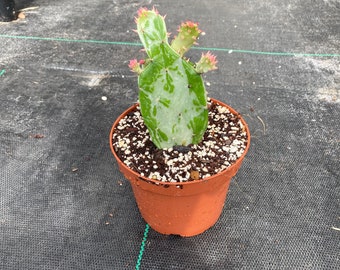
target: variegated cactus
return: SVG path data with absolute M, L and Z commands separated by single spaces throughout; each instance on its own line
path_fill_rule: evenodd
M 168 42 L 168 35 L 164 19 L 155 9 L 149 10 L 145 8 L 141 8 L 138 12 L 138 16 L 135 20 L 137 25 L 137 32 L 148 56 L 145 60 L 131 60 L 129 66 L 133 72 L 138 73 L 139 99 L 141 112 L 144 122 L 148 129 L 153 143 L 159 148 L 167 148 L 177 145 L 181 145 L 196 144 L 200 142 L 207 127 L 208 119 L 207 99 L 204 85 L 201 74 L 210 70 L 216 69 L 216 57 L 209 53 L 203 54 L 200 60 L 195 65 L 183 56 L 195 42 L 201 31 L 198 27 L 198 24 L 189 21 L 181 24 L 178 30 L 178 34 L 173 40 L 170 45 Z

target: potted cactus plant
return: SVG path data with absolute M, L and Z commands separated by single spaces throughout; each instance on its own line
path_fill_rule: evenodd
M 140 8 L 136 17 L 137 31 L 148 57 L 144 60 L 131 60 L 129 66 L 133 72 L 138 73 L 139 101 L 122 113 L 112 126 L 109 139 L 111 150 L 118 162 L 120 170 L 130 182 L 140 211 L 143 217 L 152 228 L 161 233 L 188 236 L 200 234 L 215 224 L 222 211 L 231 178 L 236 174 L 250 145 L 250 133 L 245 121 L 234 109 L 219 101 L 207 97 L 202 76 L 204 72 L 216 69 L 216 57 L 209 52 L 203 54 L 197 63 L 190 62 L 184 55 L 196 42 L 201 31 L 196 23 L 189 21 L 182 23 L 178 29 L 178 35 L 169 43 L 164 17 L 155 9 Z

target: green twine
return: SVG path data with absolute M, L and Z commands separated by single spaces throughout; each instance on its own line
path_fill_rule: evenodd
M 140 267 L 143 255 L 145 248 L 145 246 L 147 239 L 150 226 L 147 224 L 146 224 L 144 233 L 141 245 L 139 254 L 135 269 L 138 270 L 140 269 Z
M 264 55 L 285 56 L 291 56 L 314 57 L 340 57 L 340 54 L 330 54 L 326 53 L 322 54 L 306 53 L 279 52 L 269 52 L 249 50 L 232 49 L 224 48 L 217 48 L 197 47 L 193 47 L 193 49 L 203 50 L 216 51 L 239 53 L 250 54 Z M 32 36 L 24 36 L 4 35 L 0 35 L 0 38 L 23 39 L 29 40 L 50 41 L 66 42 L 81 43 L 92 43 L 99 44 L 114 45 L 137 46 L 142 46 L 142 43 L 130 42 L 119 42 L 113 41 L 93 40 L 77 39 L 55 38 L 38 37 Z
M 76 39 L 56 38 L 48 38 L 44 37 L 28 36 L 22 36 L 4 35 L 0 35 L 0 38 L 20 39 L 32 40 L 45 41 L 55 41 L 64 42 L 83 43 L 94 43 L 99 44 L 118 45 L 138 46 L 142 46 L 142 44 L 140 43 L 126 42 L 121 42 L 94 40 Z
M 5 75 L 5 69 L 3 69 L 0 71 L 0 75 L 1 77 L 4 73 Z
M 312 57 L 340 57 L 340 54 L 319 54 L 305 53 L 301 53 L 281 52 L 267 52 L 261 51 L 243 50 L 235 49 L 219 48 L 215 48 L 197 47 L 192 48 L 195 49 L 210 51 L 221 51 L 231 53 L 241 53 L 250 54 L 265 55 L 284 56 L 293 56 Z

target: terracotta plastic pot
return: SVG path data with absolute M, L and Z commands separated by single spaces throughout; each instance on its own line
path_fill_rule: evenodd
M 131 184 L 138 207 L 142 216 L 151 227 L 158 232 L 164 234 L 172 234 L 184 236 L 193 236 L 201 233 L 208 229 L 216 223 L 222 211 L 231 179 L 237 172 L 250 146 L 250 133 L 247 125 L 241 117 L 242 124 L 245 126 L 248 138 L 248 144 L 242 156 L 232 165 L 220 173 L 204 179 L 181 183 L 166 183 L 148 178 L 142 176 L 125 165 L 118 157 L 113 147 L 112 141 L 112 137 L 118 122 L 130 112 L 135 110 L 137 105 L 134 105 L 121 114 L 112 127 L 109 140 L 111 151 L 117 160 L 120 170 Z M 236 111 L 222 102 L 212 99 L 212 101 L 228 108 L 234 115 L 239 115 Z

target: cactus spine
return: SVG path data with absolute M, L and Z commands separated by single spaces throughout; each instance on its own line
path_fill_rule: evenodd
M 216 69 L 216 61 L 215 57 L 209 53 L 202 55 L 201 59 L 196 65 L 185 59 L 183 55 L 195 43 L 200 31 L 197 24 L 192 22 L 182 23 L 178 30 L 179 32 L 170 45 L 168 42 L 168 35 L 164 19 L 155 9 L 149 10 L 145 8 L 141 8 L 138 12 L 138 16 L 135 21 L 137 25 L 137 32 L 148 56 L 148 59 L 139 61 L 135 59 L 130 61 L 129 67 L 138 74 L 139 98 L 141 112 L 144 122 L 148 129 L 153 143 L 159 148 L 167 148 L 177 145 L 181 145 L 196 144 L 200 142 L 207 127 L 208 119 L 207 98 L 201 74 L 209 70 Z

